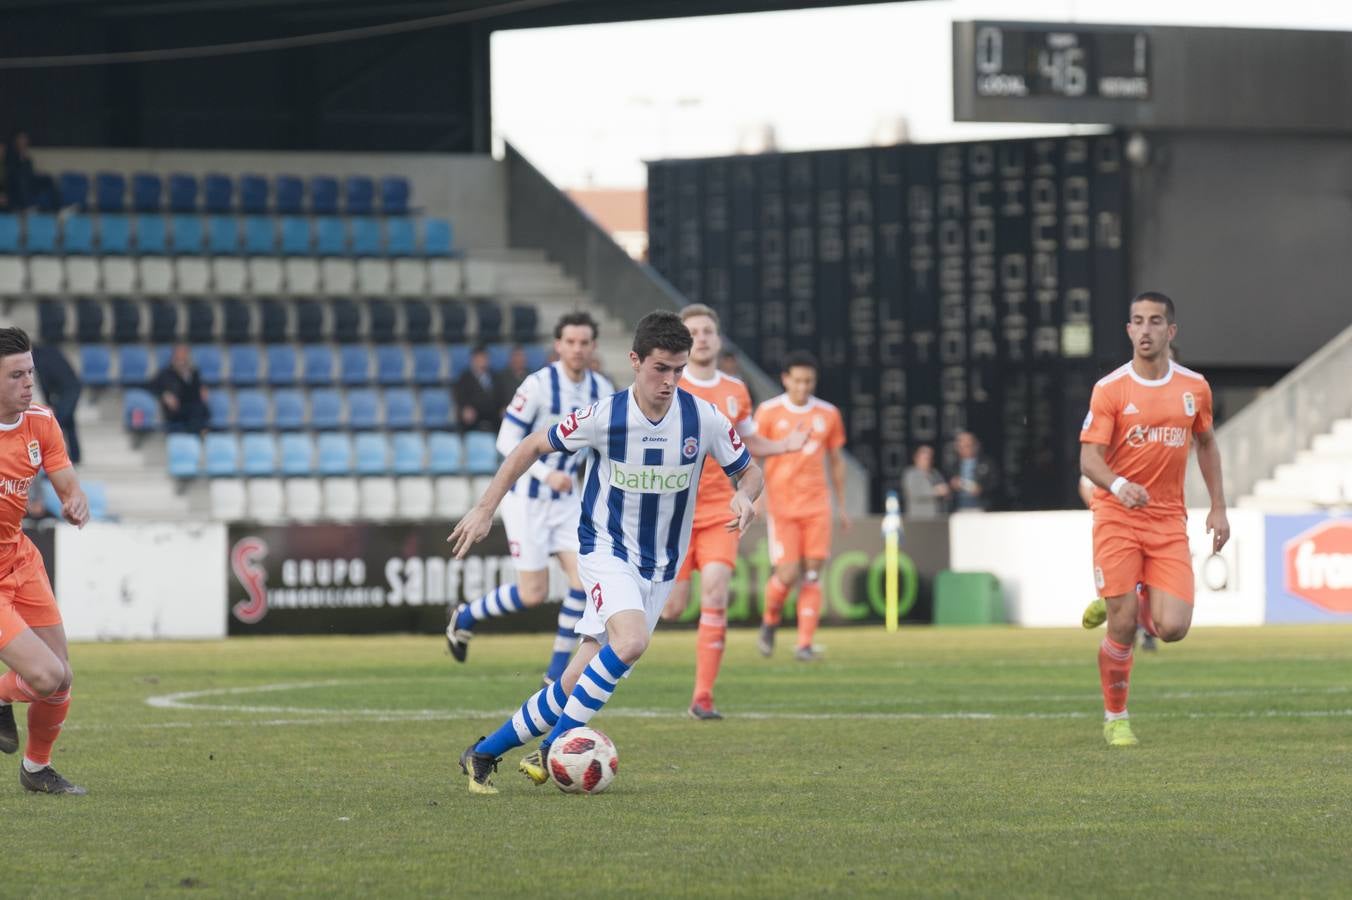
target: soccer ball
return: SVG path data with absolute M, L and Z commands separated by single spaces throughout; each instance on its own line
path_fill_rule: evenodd
M 586 727 L 577 727 L 565 732 L 554 741 L 549 750 L 547 765 L 553 782 L 565 793 L 597 794 L 606 790 L 610 785 L 618 768 L 618 755 L 613 742 L 602 732 Z

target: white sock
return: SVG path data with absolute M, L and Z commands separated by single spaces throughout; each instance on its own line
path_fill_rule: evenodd
M 1126 709 L 1119 713 L 1107 712 L 1105 710 L 1105 721 L 1112 721 L 1130 718 Z
M 35 763 L 25 756 L 22 761 L 23 768 L 30 773 L 36 773 L 49 766 L 49 763 Z

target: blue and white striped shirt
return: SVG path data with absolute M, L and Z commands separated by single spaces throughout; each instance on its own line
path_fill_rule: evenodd
M 614 391 L 613 385 L 604 377 L 588 371 L 580 382 L 571 382 L 559 362 L 555 362 L 527 376 L 517 390 L 503 418 L 496 444 L 498 450 L 505 458 L 528 434 L 556 424 L 567 414 L 596 402 Z M 548 488 L 543 479 L 552 471 L 562 471 L 572 476 L 585 458 L 585 454 L 573 455 L 555 452 L 542 456 L 510 490 L 531 498 L 543 497 L 559 499 L 561 494 Z M 573 492 L 562 496 L 575 500 L 577 493 Z
M 657 581 L 674 581 L 688 548 L 700 474 L 706 456 L 710 454 L 729 476 L 737 475 L 752 461 L 734 427 L 714 405 L 679 389 L 662 421 L 653 424 L 641 411 L 630 388 L 570 414 L 549 431 L 549 440 L 557 450 L 572 453 L 589 448 L 596 453 L 583 490 L 578 534 L 581 554 L 608 553 L 634 565 L 642 577 Z

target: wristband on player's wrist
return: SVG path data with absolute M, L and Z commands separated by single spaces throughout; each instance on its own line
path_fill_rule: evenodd
M 1121 490 L 1129 483 L 1125 477 L 1119 476 L 1110 484 L 1109 491 L 1115 496 L 1120 497 Z

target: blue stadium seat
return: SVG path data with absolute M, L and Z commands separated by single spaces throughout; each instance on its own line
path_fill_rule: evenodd
M 310 212 L 315 215 L 335 215 L 338 210 L 338 182 L 335 177 L 324 175 L 311 176 L 309 184 L 310 190 Z
M 316 233 L 315 252 L 321 256 L 344 256 L 348 254 L 347 245 L 346 223 L 340 218 L 324 218 L 318 220 L 316 224 Z
M 542 345 L 526 345 L 525 350 L 527 370 L 533 372 L 547 365 L 550 352 L 550 348 Z
M 226 175 L 219 173 L 207 173 L 203 180 L 203 203 L 205 211 L 212 214 L 225 214 L 233 211 L 233 202 L 234 186 L 232 180 Z
M 351 255 L 358 257 L 370 257 L 382 255 L 384 251 L 383 240 L 379 221 L 369 217 L 360 217 L 351 219 Z
M 240 452 L 239 443 L 233 434 L 213 433 L 206 436 L 204 442 L 204 471 L 206 475 L 214 477 L 233 477 L 240 474 Z
M 261 356 L 257 347 L 249 344 L 233 345 L 228 348 L 229 364 L 229 379 L 231 384 L 235 386 L 252 386 L 260 383 L 262 376 L 262 363 Z
M 105 316 L 103 303 L 99 300 L 91 297 L 81 297 L 76 299 L 76 340 L 87 343 L 94 343 L 102 341 Z
M 59 177 L 59 190 L 62 208 L 75 206 L 79 211 L 85 211 L 87 206 L 90 182 L 87 173 L 66 171 L 61 173 Z
M 382 385 L 401 385 L 406 383 L 406 356 L 403 347 L 398 345 L 382 345 L 374 348 L 376 367 L 376 382 Z
M 244 254 L 252 256 L 270 256 L 276 253 L 277 248 L 275 224 L 273 218 L 261 216 L 249 216 L 244 219 Z
M 193 360 L 199 371 L 203 384 L 209 387 L 214 387 L 222 383 L 224 374 L 224 357 L 219 347 L 213 344 L 200 344 L 192 348 Z
M 347 434 L 331 433 L 319 434 L 317 442 L 317 470 L 320 475 L 331 476 L 343 476 L 352 473 L 352 444 Z
M 0 213 L 0 254 L 18 254 L 21 247 L 20 239 L 21 235 L 20 219 L 17 215 L 10 213 Z
M 427 471 L 434 475 L 451 475 L 460 474 L 464 465 L 464 447 L 459 435 L 448 432 L 433 432 L 428 435 L 427 450 Z
M 162 206 L 161 197 L 163 186 L 160 176 L 154 173 L 138 172 L 132 176 L 131 186 L 133 211 L 147 213 L 160 211 Z
M 357 474 L 366 476 L 383 475 L 389 471 L 390 445 L 384 434 L 367 433 L 355 437 L 355 470 Z
M 433 430 L 451 428 L 455 426 L 453 415 L 454 409 L 449 390 L 423 390 L 419 396 L 419 405 L 420 415 L 423 427 L 429 430 Z
M 396 340 L 397 321 L 397 313 L 393 304 L 388 300 L 376 298 L 370 298 L 366 302 L 368 321 L 368 336 L 371 341 L 378 344 L 387 344 Z
M 312 238 L 310 222 L 306 217 L 288 216 L 281 219 L 281 243 L 280 247 L 282 255 L 297 256 L 306 256 L 312 253 Z
M 37 306 L 39 327 L 38 331 L 40 340 L 49 343 L 58 344 L 64 341 L 66 329 L 68 323 L 67 308 L 63 302 L 39 302 Z
M 514 304 L 509 309 L 509 335 L 512 340 L 519 343 L 529 343 L 534 341 L 538 338 L 539 322 L 538 310 L 535 306 L 527 304 Z
M 385 426 L 390 429 L 404 429 L 417 427 L 417 408 L 414 396 L 410 389 L 389 389 L 385 393 Z
M 135 433 L 155 431 L 161 427 L 159 405 L 156 397 L 146 390 L 132 388 L 123 391 L 123 426 Z
M 277 429 L 285 431 L 302 429 L 305 425 L 305 406 L 303 394 L 299 390 L 289 389 L 275 391 L 273 396 L 274 408 L 274 419 Z
M 209 414 L 209 427 L 214 430 L 222 430 L 232 428 L 234 424 L 234 414 L 230 396 L 226 391 L 218 390 L 208 393 L 207 403 Z
M 394 475 L 421 475 L 425 470 L 425 446 L 422 436 L 415 432 L 398 432 L 392 435 L 392 454 L 391 469 Z
M 236 393 L 236 424 L 242 430 L 250 431 L 267 429 L 272 424 L 267 396 L 262 391 L 254 390 L 243 390 Z
M 424 220 L 422 254 L 428 257 L 443 257 L 452 255 L 452 231 L 451 224 L 447 219 L 433 218 Z
M 289 317 L 286 304 L 281 300 L 274 298 L 262 298 L 259 302 L 260 322 L 260 338 L 266 343 L 280 343 L 288 340 Z
M 297 370 L 298 358 L 294 346 L 287 344 L 268 345 L 265 349 L 267 361 L 267 384 L 276 387 L 295 385 L 297 381 Z
M 356 343 L 363 340 L 360 308 L 353 299 L 341 297 L 336 297 L 331 300 L 330 307 L 333 339 L 340 343 Z
M 112 383 L 111 373 L 112 363 L 111 353 L 107 347 L 100 345 L 87 345 L 80 348 L 80 378 L 85 386 L 94 387 L 104 387 Z
M 468 368 L 472 351 L 470 346 L 463 344 L 454 344 L 449 349 L 449 379 L 453 382 Z
M 129 253 L 131 248 L 131 234 L 130 219 L 124 215 L 102 215 L 99 219 L 99 248 L 101 253 L 105 255 L 125 255 Z
M 344 346 L 340 348 L 340 382 L 345 385 L 354 386 L 367 385 L 370 381 L 370 356 L 366 346 Z
M 281 473 L 285 476 L 304 477 L 314 474 L 314 444 L 309 434 L 283 434 L 280 439 L 280 463 Z
M 248 302 L 238 297 L 224 297 L 220 304 L 223 322 L 221 335 L 226 342 L 234 344 L 251 343 L 253 331 L 252 316 Z M 199 302 L 210 308 L 210 301 L 189 301 L 190 309 Z M 214 330 L 214 315 L 212 321 Z
M 150 311 L 150 339 L 157 343 L 168 343 L 177 340 L 180 315 L 180 307 L 176 301 L 164 298 L 154 298 L 149 301 Z
M 269 476 L 277 473 L 277 445 L 271 434 L 246 434 L 241 441 L 241 468 L 245 476 Z M 217 436 L 209 435 L 208 441 Z
M 144 345 L 132 344 L 123 346 L 119 350 L 119 367 L 118 382 L 123 386 L 140 386 L 145 384 L 149 381 L 151 364 L 150 353 Z
M 495 372 L 501 371 L 507 367 L 510 358 L 511 346 L 504 343 L 498 343 L 487 346 L 490 369 Z
M 313 429 L 322 431 L 343 428 L 344 422 L 342 399 L 338 391 L 331 389 L 320 389 L 312 392 L 310 397 L 311 403 L 310 424 Z
M 63 253 L 70 254 L 91 255 L 95 252 L 94 247 L 94 234 L 93 221 L 88 215 L 78 213 L 69 215 L 66 219 L 63 227 L 62 243 Z
M 490 475 L 496 472 L 499 461 L 497 452 L 495 435 L 484 432 L 471 432 L 465 438 L 466 468 L 470 475 Z
M 398 176 L 387 176 L 380 179 L 379 183 L 380 191 L 381 212 L 386 216 L 395 215 L 406 215 L 409 210 L 409 203 L 410 187 L 408 179 Z
M 371 389 L 361 389 L 348 392 L 348 426 L 355 430 L 367 430 L 381 427 L 381 419 L 379 397 L 376 391 Z
M 159 372 L 168 366 L 172 357 L 174 345 L 170 344 L 155 347 L 152 354 L 155 372 Z
M 304 344 L 314 344 L 326 341 L 324 317 L 324 307 L 318 301 L 305 299 L 292 301 L 296 316 L 295 331 L 297 340 Z
M 479 299 L 474 302 L 477 329 L 476 333 L 479 341 L 489 343 L 501 340 L 502 336 L 502 312 L 500 307 L 491 300 Z
M 416 246 L 414 226 L 412 220 L 407 218 L 391 218 L 386 221 L 386 232 L 385 251 L 388 256 L 397 257 L 406 257 L 416 255 Z
M 174 215 L 172 219 L 173 251 L 175 255 L 200 255 L 203 250 L 204 236 L 202 219 L 194 215 Z
M 329 346 L 321 345 L 308 345 L 302 348 L 302 380 L 305 385 L 324 386 L 333 384 L 334 358 L 333 351 Z
M 101 212 L 119 213 L 125 211 L 126 179 L 121 173 L 99 172 L 95 178 L 95 196 L 97 209 Z
M 347 215 L 368 216 L 374 211 L 374 192 L 375 188 L 373 179 L 367 176 L 349 176 L 344 179 L 344 210 Z
M 294 175 L 283 174 L 276 177 L 274 198 L 275 210 L 278 214 L 293 215 L 303 213 L 304 185 L 301 179 Z
M 202 442 L 198 436 L 190 434 L 169 434 L 166 441 L 167 462 L 169 474 L 176 478 L 193 478 L 201 473 Z
M 413 383 L 420 385 L 437 385 L 444 383 L 445 354 L 440 346 L 432 344 L 419 344 L 412 347 L 413 371 Z
M 421 300 L 405 300 L 402 304 L 404 315 L 404 339 L 412 343 L 423 343 L 432 339 L 432 320 L 431 309 L 428 304 Z
M 156 214 L 139 216 L 136 222 L 136 244 L 138 252 L 143 255 L 165 255 L 168 251 L 168 238 L 165 220 L 162 216 Z
M 246 174 L 239 177 L 239 203 L 241 211 L 250 215 L 260 215 L 268 213 L 268 183 L 266 177 L 256 174 Z
M 183 173 L 172 173 L 169 177 L 168 185 L 169 207 L 171 212 L 180 214 L 193 213 L 197 211 L 198 180 L 195 176 Z
M 441 318 L 441 327 L 440 336 L 443 342 L 451 344 L 461 344 L 466 342 L 468 337 L 468 312 L 465 304 L 457 300 L 443 299 L 436 302 Z
M 207 243 L 208 253 L 212 255 L 231 256 L 239 253 L 240 245 L 240 234 L 238 221 L 234 216 L 214 215 L 207 219 Z
M 27 219 L 25 249 L 28 254 L 54 254 L 57 250 L 58 223 L 55 216 L 47 213 L 30 213 Z

